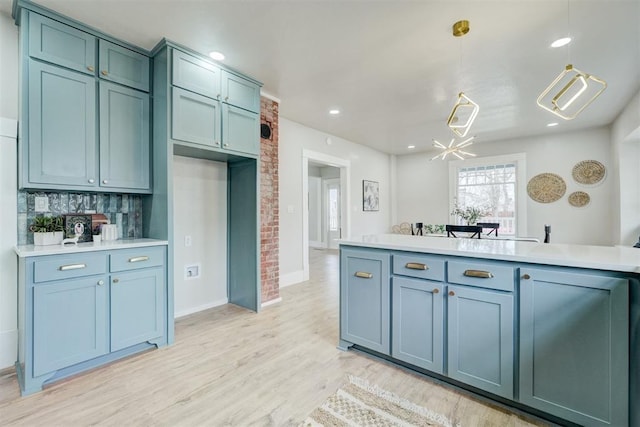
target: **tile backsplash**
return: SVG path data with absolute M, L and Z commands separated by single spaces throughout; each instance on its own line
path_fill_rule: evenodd
M 17 239 L 19 244 L 33 244 L 33 233 L 27 231 L 35 216 L 57 216 L 72 213 L 102 213 L 109 219 L 110 223 L 119 225 L 118 229 L 121 234 L 119 238 L 127 238 L 142 237 L 142 197 L 138 195 L 109 193 L 48 192 L 36 191 L 22 191 L 18 192 L 18 234 Z M 48 200 L 48 212 L 35 212 L 35 200 L 36 196 L 46 196 Z

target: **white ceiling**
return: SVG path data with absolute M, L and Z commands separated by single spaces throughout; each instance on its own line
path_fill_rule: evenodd
M 512 0 L 490 1 L 475 0 L 421 1 L 379 0 L 375 1 L 299 0 L 280 1 L 184 0 L 36 0 L 40 4 L 149 50 L 163 37 L 205 53 L 216 49 L 227 55 L 224 63 L 265 83 L 262 90 L 281 99 L 280 114 L 291 120 L 388 153 L 408 154 L 407 145 L 416 145 L 415 151 L 431 150 L 432 137 L 446 143 L 453 136 L 445 122 L 460 90 L 480 105 L 480 113 L 471 131 L 478 143 L 599 126 L 611 123 L 640 87 L 640 0 Z M 608 89 L 575 120 L 566 122 L 539 108 L 535 101 L 540 92 L 560 73 L 570 58 L 575 67 L 608 81 Z M 453 38 L 450 26 L 462 18 L 470 21 L 471 31 L 464 38 Z M 569 32 L 574 39 L 569 48 L 551 49 L 548 44 Z M 6 14 L 11 0 L 0 0 L 0 7 Z M 329 108 L 339 108 L 342 112 L 338 117 L 328 115 Z M 546 128 L 547 122 L 561 121 L 558 127 Z

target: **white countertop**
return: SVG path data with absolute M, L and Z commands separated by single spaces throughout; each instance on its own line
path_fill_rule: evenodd
M 521 241 L 457 238 L 430 237 L 392 234 L 382 234 L 380 235 L 368 235 L 347 239 L 338 240 L 341 245 L 346 245 L 437 254 L 521 262 L 625 272 L 640 273 L 640 248 L 614 246 L 598 246 L 563 244 L 549 244 Z
M 90 242 L 84 243 L 79 243 L 76 245 L 48 245 L 44 246 L 26 245 L 19 245 L 14 247 L 14 250 L 19 257 L 27 257 L 75 253 L 98 251 L 105 250 L 122 249 L 152 246 L 167 245 L 169 241 L 153 239 L 145 238 L 138 238 L 136 239 L 121 239 L 109 241 L 103 241 L 99 243 Z

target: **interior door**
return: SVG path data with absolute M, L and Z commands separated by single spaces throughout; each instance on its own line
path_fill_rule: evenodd
M 327 247 L 331 249 L 338 249 L 338 244 L 336 240 L 341 238 L 341 206 L 340 201 L 341 197 L 340 190 L 340 179 L 327 179 L 325 182 L 325 211 L 327 240 Z

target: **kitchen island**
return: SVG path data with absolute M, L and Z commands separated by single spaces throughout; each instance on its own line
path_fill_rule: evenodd
M 640 425 L 638 382 L 639 307 L 640 250 L 634 248 L 552 244 L 503 240 L 461 239 L 399 235 L 374 235 L 340 241 L 340 348 L 345 350 L 352 346 L 499 401 L 556 421 L 591 426 L 617 426 Z

